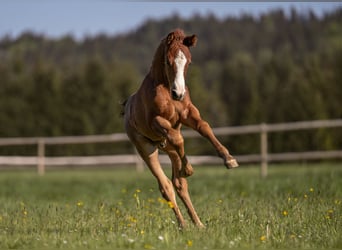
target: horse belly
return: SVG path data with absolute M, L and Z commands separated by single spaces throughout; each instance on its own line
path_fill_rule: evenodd
M 139 97 L 138 99 L 136 95 L 132 95 L 129 99 L 127 103 L 128 107 L 126 107 L 125 116 L 125 120 L 126 132 L 128 129 L 131 133 L 133 132 L 145 137 L 152 141 L 161 141 L 163 138 L 159 136 L 152 130 L 150 117 L 148 112 L 148 108 L 146 108 L 146 104 L 139 102 Z

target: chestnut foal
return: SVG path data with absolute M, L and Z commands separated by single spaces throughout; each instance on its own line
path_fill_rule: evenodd
M 196 35 L 186 36 L 182 30 L 178 29 L 168 34 L 161 42 L 154 56 L 150 70 L 137 92 L 130 96 L 125 102 L 124 115 L 125 128 L 129 138 L 153 174 L 157 179 L 161 193 L 166 200 L 172 204 L 172 208 L 181 227 L 185 227 L 185 221 L 176 202 L 175 190 L 185 205 L 192 220 L 198 227 L 204 227 L 193 206 L 188 191 L 187 177 L 193 175 L 193 169 L 184 152 L 184 141 L 180 131 L 182 124 L 195 130 L 210 141 L 228 169 L 239 166 L 237 161 L 231 156 L 226 148 L 218 141 L 208 123 L 202 119 L 198 110 L 192 103 L 185 82 L 185 78 L 191 59 L 190 47 L 195 45 L 197 41 Z M 165 175 L 158 158 L 158 149 L 165 151 L 168 155 L 172 164 L 172 181 Z

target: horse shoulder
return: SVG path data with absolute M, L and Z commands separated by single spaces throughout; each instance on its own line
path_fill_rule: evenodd
M 185 125 L 187 125 L 190 120 L 200 120 L 201 118 L 200 112 L 196 106 L 192 103 L 190 99 L 189 99 L 187 100 L 186 100 L 182 103 L 183 105 L 181 109 L 179 109 L 180 118 L 180 122 Z
M 151 108 L 159 115 L 164 115 L 162 114 L 169 115 L 173 112 L 172 103 L 172 101 L 170 97 L 167 89 L 164 88 L 166 87 L 161 86 L 157 86 L 155 89 L 155 93 L 152 95 L 150 100 L 154 103 L 153 104 Z

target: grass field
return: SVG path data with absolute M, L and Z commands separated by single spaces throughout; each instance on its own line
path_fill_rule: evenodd
M 0 171 L 0 249 L 226 249 L 231 248 L 238 249 L 342 249 L 342 164 L 328 164 L 284 165 L 270 166 L 269 175 L 266 179 L 259 178 L 259 167 L 242 167 L 228 171 L 223 167 L 196 167 L 194 175 L 189 180 L 193 203 L 207 228 L 199 230 L 190 224 L 185 230 L 178 230 L 172 210 L 160 195 L 154 177 L 147 171 L 137 174 L 134 169 L 88 170 L 71 170 L 49 171 L 41 178 L 32 171 Z M 186 217 L 184 206 L 179 204 Z

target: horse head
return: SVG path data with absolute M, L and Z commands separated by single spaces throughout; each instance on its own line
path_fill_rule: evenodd
M 166 38 L 162 40 L 161 44 L 158 51 L 162 54 L 162 58 L 159 58 L 164 61 L 161 62 L 164 66 L 162 70 L 163 70 L 163 77 L 167 82 L 170 92 L 171 97 L 175 100 L 182 100 L 184 97 L 186 92 L 185 79 L 188 67 L 191 62 L 191 54 L 189 48 L 196 45 L 197 39 L 196 35 L 186 36 L 182 30 L 178 29 L 168 34 Z

